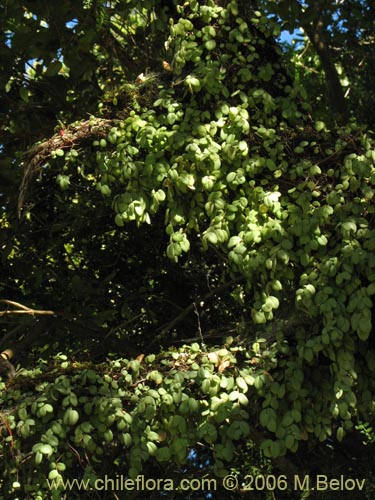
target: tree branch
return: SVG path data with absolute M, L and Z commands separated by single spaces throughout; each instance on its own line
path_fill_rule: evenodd
M 18 309 L 13 310 L 7 309 L 3 311 L 0 311 L 0 317 L 7 315 L 19 314 L 36 315 L 53 315 L 57 314 L 53 311 L 49 310 L 39 310 L 33 309 L 16 302 L 10 300 L 4 299 L 0 299 L 0 303 L 1 302 L 10 306 L 18 307 Z
M 326 35 L 327 31 L 327 26 L 323 18 L 323 8 L 319 0 L 312 0 L 306 12 L 303 9 L 298 0 L 291 0 L 292 7 L 298 14 L 298 20 L 302 27 L 305 31 L 310 41 L 318 55 L 326 78 L 327 92 L 328 99 L 331 109 L 338 121 L 346 122 L 348 118 L 348 111 L 344 93 L 334 62 Z M 310 13 L 313 12 L 313 20 L 311 21 Z
M 27 191 L 31 181 L 44 163 L 50 159 L 52 152 L 58 149 L 71 149 L 78 146 L 84 141 L 105 137 L 113 124 L 112 120 L 92 117 L 91 119 L 79 122 L 68 126 L 66 130 L 62 130 L 47 140 L 30 148 L 24 155 L 24 172 L 22 181 L 19 192 L 18 205 L 18 217 L 21 218 L 22 212 Z

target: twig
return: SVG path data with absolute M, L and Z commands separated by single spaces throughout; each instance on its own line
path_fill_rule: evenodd
M 53 315 L 57 314 L 53 311 L 49 310 L 39 310 L 33 309 L 16 302 L 10 300 L 4 299 L 0 299 L 0 303 L 1 302 L 10 306 L 13 306 L 19 308 L 15 310 L 10 310 L 0 311 L 0 317 L 7 315 L 17 314 L 40 315 Z
M 195 302 L 194 304 L 194 310 L 197 317 L 198 328 L 198 332 L 200 337 L 202 346 L 205 346 L 205 343 L 203 338 L 201 326 L 200 322 L 200 318 L 199 313 Z
M 25 310 L 29 310 L 29 308 L 28 307 L 16 302 L 5 299 L 1 299 L 0 301 L 9 305 L 14 305 L 12 306 L 18 307 Z
M 175 326 L 179 323 L 189 314 L 193 311 L 196 306 L 196 302 L 203 302 L 212 297 L 220 293 L 226 289 L 244 280 L 244 277 L 241 276 L 226 283 L 216 288 L 211 290 L 206 294 L 198 298 L 188 306 L 176 317 L 165 326 L 162 326 L 159 330 L 162 336 L 167 333 Z
M 110 330 L 105 336 L 103 339 L 103 342 L 110 336 L 115 333 L 125 328 L 132 323 L 141 317 L 142 317 L 142 313 L 138 314 L 128 320 L 121 323 L 121 324 L 114 327 L 110 329 Z

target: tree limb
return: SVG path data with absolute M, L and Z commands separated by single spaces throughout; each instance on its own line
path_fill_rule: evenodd
M 16 302 L 10 300 L 4 299 L 0 299 L 0 303 L 1 302 L 10 306 L 18 307 L 18 309 L 13 310 L 7 309 L 3 311 L 0 311 L 0 317 L 7 315 L 19 314 L 38 315 L 53 315 L 57 314 L 53 311 L 49 310 L 39 310 L 33 309 Z
M 24 155 L 24 172 L 22 181 L 19 192 L 18 203 L 18 217 L 21 218 L 22 212 L 27 191 L 31 181 L 35 176 L 42 166 L 45 163 L 50 159 L 52 152 L 58 149 L 71 149 L 80 145 L 84 141 L 96 139 L 106 136 L 113 123 L 110 119 L 93 118 L 69 125 L 65 130 L 61 130 L 49 139 L 30 148 Z

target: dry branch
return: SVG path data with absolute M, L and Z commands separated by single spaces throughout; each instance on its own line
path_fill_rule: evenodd
M 35 176 L 46 162 L 50 159 L 52 152 L 61 149 L 70 149 L 80 147 L 84 142 L 106 137 L 110 128 L 113 124 L 112 120 L 92 117 L 88 120 L 75 123 L 60 131 L 45 141 L 32 147 L 26 151 L 23 158 L 24 168 L 23 178 L 20 187 L 18 201 L 18 217 L 21 218 L 23 208 L 25 199 L 30 183 Z
M 55 315 L 56 313 L 50 310 L 39 310 L 33 309 L 16 302 L 10 300 L 4 299 L 0 299 L 0 303 L 1 302 L 9 306 L 13 306 L 19 309 L 11 309 L 7 308 L 6 310 L 0 312 L 0 317 L 7 315 L 25 314 L 32 315 Z

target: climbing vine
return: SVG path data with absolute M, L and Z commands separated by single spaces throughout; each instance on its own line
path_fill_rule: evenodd
M 45 498 L 48 480 L 72 478 L 77 471 L 92 482 L 106 472 L 102 457 L 109 457 L 107 466 L 135 479 L 149 463 L 185 465 L 190 453 L 209 449 L 215 475 L 228 474 L 239 441 L 256 441 L 265 457 L 272 459 L 298 452 L 302 442 L 334 438 L 340 442 L 359 421 L 373 421 L 375 352 L 371 332 L 375 289 L 374 224 L 375 146 L 372 134 L 353 122 L 339 128 L 334 122 L 311 119 L 307 93 L 300 83 L 292 81 L 274 38 L 279 32 L 278 25 L 262 12 L 231 2 L 193 1 L 177 6 L 177 15 L 170 18 L 161 71 L 142 74 L 110 91 L 104 89 L 95 116 L 69 124 L 26 151 L 19 203 L 20 224 L 33 224 L 33 201 L 44 188 L 57 220 L 63 204 L 67 210 L 84 205 L 94 227 L 104 206 L 113 216 L 106 229 L 111 236 L 100 248 L 108 253 L 112 243 L 151 227 L 147 251 L 161 252 L 164 276 L 169 265 L 180 271 L 209 255 L 215 255 L 214 267 L 217 290 L 227 291 L 244 317 L 236 325 L 236 338 L 207 342 L 200 326 L 197 302 L 203 310 L 205 298 L 217 295 L 212 289 L 178 310 L 179 323 L 193 310 L 197 313 L 199 342 L 128 359 L 116 358 L 101 364 L 75 362 L 60 353 L 53 367 L 40 361 L 35 370 L 25 370 L 10 383 L 2 382 L 0 459 L 4 472 L 0 483 L 7 494 L 32 492 L 33 498 Z M 106 278 L 111 309 L 98 312 L 86 296 L 81 300 L 103 329 L 118 332 L 113 325 L 120 296 L 124 332 L 135 322 L 139 332 L 145 324 L 133 315 L 128 273 L 116 296 L 115 271 Z M 74 286 L 82 286 L 78 273 L 90 267 L 75 250 L 81 235 L 76 234 L 64 245 L 67 268 L 76 272 Z M 168 343 L 168 333 L 178 337 L 177 319 L 161 327 L 154 315 L 146 324 L 165 335 L 159 341 Z M 157 279 L 141 257 L 140 272 L 151 276 L 139 295 L 154 299 Z M 132 266 L 142 241 L 125 263 Z M 53 498 L 61 498 L 62 486 L 52 492 Z M 129 250 L 122 245 L 116 261 Z M 73 323 L 79 315 L 75 309 L 69 319 Z M 16 251 L 9 257 L 17 263 Z

